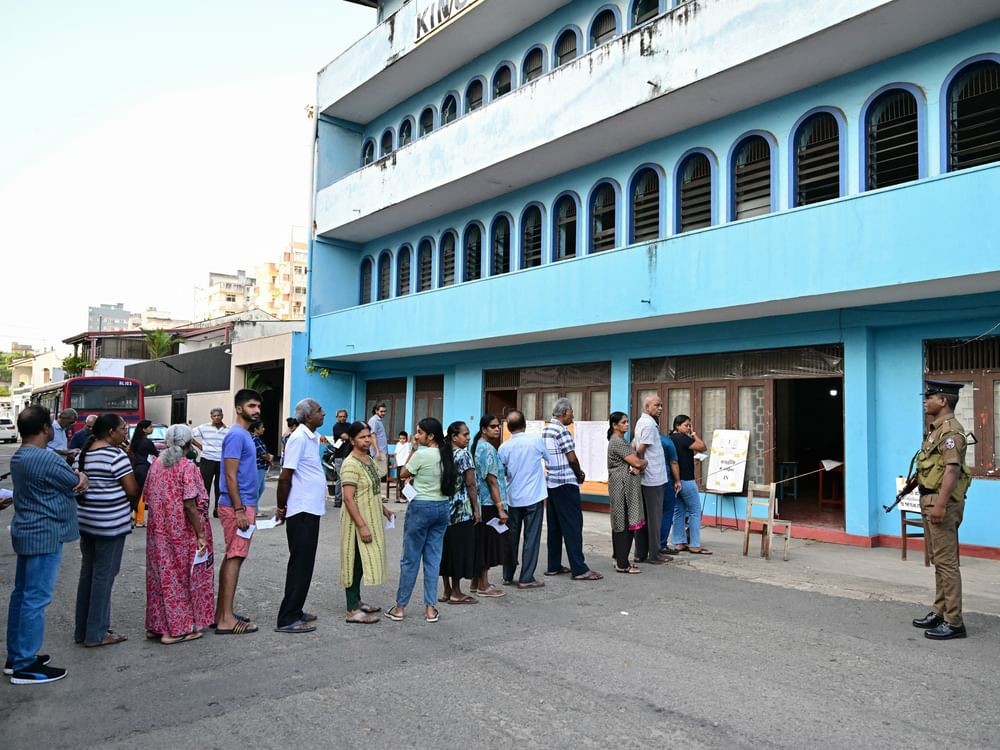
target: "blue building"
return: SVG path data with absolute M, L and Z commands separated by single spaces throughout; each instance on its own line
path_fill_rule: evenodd
M 976 470 L 961 536 L 967 553 L 1000 555 L 1000 484 L 995 479 L 1000 420 L 1000 7 L 995 0 L 847 0 L 812 4 L 786 0 L 389 0 L 361 2 L 378 10 L 377 26 L 319 73 L 308 328 L 296 343 L 293 398 L 310 395 L 359 417 L 386 401 L 393 431 L 429 414 L 468 421 L 474 433 L 480 415 L 520 406 L 530 419 L 544 419 L 557 396 L 572 398 L 578 421 L 602 421 L 613 408 L 637 415 L 644 395 L 659 392 L 667 406 L 662 428 L 678 413 L 690 414 L 700 435 L 725 427 L 751 431 L 747 476 L 760 482 L 807 474 L 785 485 L 781 512 L 814 536 L 865 545 L 899 544 L 899 517 L 882 513 L 923 434 L 922 379 L 931 375 L 966 382 L 958 415 L 978 441 L 969 451 Z M 742 516 L 742 504 L 708 499 L 707 515 Z M 843 463 L 838 470 L 815 474 L 824 459 Z M 600 503 L 601 485 L 587 483 L 589 500 Z

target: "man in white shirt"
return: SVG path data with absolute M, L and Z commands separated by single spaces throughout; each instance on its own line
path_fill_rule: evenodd
M 224 413 L 221 407 L 211 409 L 210 416 L 210 422 L 200 425 L 192 431 L 193 443 L 201 452 L 199 466 L 206 490 L 210 498 L 214 487 L 215 495 L 213 515 L 218 518 L 218 502 L 220 491 L 220 478 L 223 440 L 230 429 L 224 424 Z
M 78 417 L 76 409 L 68 408 L 61 411 L 58 415 L 57 419 L 53 421 L 52 425 L 53 431 L 53 437 L 48 445 L 48 449 L 55 452 L 64 457 L 69 456 L 69 438 L 68 431 L 76 421 Z
M 300 425 L 289 437 L 282 460 L 282 468 L 278 480 L 276 517 L 285 523 L 289 553 L 284 594 L 278 613 L 276 632 L 289 633 L 302 633 L 314 631 L 316 616 L 303 610 L 312 580 L 320 528 L 320 520 L 326 509 L 326 479 L 320 456 L 320 437 L 316 432 L 323 425 L 325 414 L 321 405 L 311 399 L 304 399 L 295 405 L 295 417 Z
M 544 505 L 547 493 L 544 465 L 547 454 L 544 442 L 538 436 L 530 436 L 525 433 L 526 423 L 523 414 L 516 409 L 507 414 L 507 426 L 512 436 L 500 446 L 498 453 L 507 475 L 508 523 L 508 534 L 511 546 L 511 559 L 504 564 L 503 581 L 506 585 L 513 583 L 521 537 L 521 528 L 524 527 L 524 541 L 520 575 L 517 584 L 518 589 L 528 589 L 544 587 L 544 583 L 534 578 L 539 553 Z
M 646 526 L 635 534 L 636 562 L 646 562 L 656 565 L 668 562 L 671 558 L 660 554 L 659 538 L 663 509 L 663 495 L 667 477 L 666 462 L 657 421 L 663 410 L 662 399 L 656 394 L 645 397 L 643 404 L 643 413 L 635 423 L 634 436 L 636 455 L 646 460 L 647 465 L 640 478 L 646 517 Z

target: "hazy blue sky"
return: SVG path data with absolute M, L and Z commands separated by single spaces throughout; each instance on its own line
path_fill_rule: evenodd
M 158 2 L 147 0 L 0 0 L 0 251 L 3 261 L 0 349 L 12 340 L 49 346 L 86 328 L 86 309 L 90 304 L 121 302 L 134 311 L 153 305 L 184 317 L 192 313 L 193 287 L 206 281 L 208 271 L 250 270 L 279 252 L 294 226 L 308 221 L 311 123 L 303 110 L 314 101 L 315 73 L 375 24 L 375 12 L 341 0 L 217 0 Z

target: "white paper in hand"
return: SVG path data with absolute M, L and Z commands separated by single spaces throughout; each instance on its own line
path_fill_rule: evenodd
M 209 557 L 209 548 L 207 547 L 200 552 L 196 551 L 193 559 L 192 566 L 195 566 L 207 562 Z
M 412 485 L 408 483 L 403 485 L 402 494 L 408 501 L 412 501 L 418 494 Z
M 4 488 L 0 488 L 0 500 L 4 499 L 8 499 L 13 497 L 13 493 L 11 490 Z
M 395 514 L 392 514 L 390 518 L 385 520 L 385 529 L 395 529 Z
M 272 529 L 276 527 L 279 523 L 277 517 L 273 517 L 269 519 L 264 519 L 256 520 L 254 526 L 258 529 Z
M 494 518 L 487 522 L 487 525 L 492 527 L 499 533 L 504 533 L 508 531 L 508 526 L 504 524 L 498 518 Z
M 250 524 L 246 530 L 237 529 L 236 534 L 243 538 L 250 539 L 252 536 L 256 528 L 256 524 Z

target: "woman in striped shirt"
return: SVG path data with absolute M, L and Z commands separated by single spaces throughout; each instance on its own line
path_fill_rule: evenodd
M 75 641 L 89 647 L 112 645 L 126 640 L 126 636 L 114 633 L 109 629 L 112 588 L 120 567 L 125 538 L 131 531 L 131 500 L 139 495 L 139 490 L 128 456 L 121 446 L 127 435 L 127 425 L 119 415 L 111 413 L 100 416 L 95 423 L 93 433 L 77 460 L 77 468 L 92 478 L 85 494 L 78 498 L 78 515 L 82 561 L 76 601 Z

